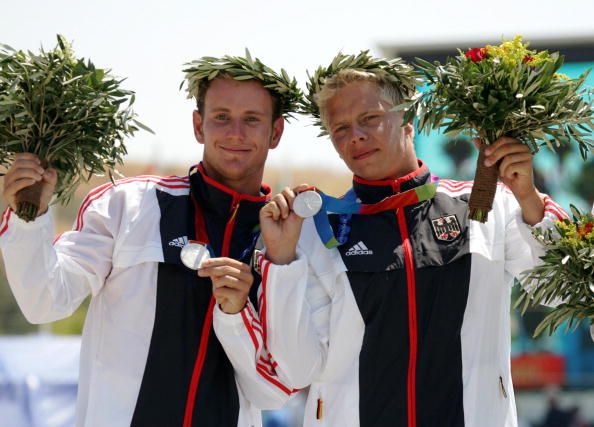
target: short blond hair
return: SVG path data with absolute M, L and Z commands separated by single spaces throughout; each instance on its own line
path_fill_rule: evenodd
M 382 70 L 378 70 L 374 72 L 355 70 L 357 69 L 343 69 L 325 80 L 319 91 L 314 96 L 314 100 L 319 109 L 320 115 L 320 119 L 324 127 L 328 129 L 326 110 L 326 106 L 329 100 L 334 97 L 339 90 L 351 83 L 361 81 L 374 82 L 377 86 L 380 98 L 392 106 L 396 106 L 402 102 L 402 98 L 399 91 L 394 82 L 388 79 L 388 73 Z

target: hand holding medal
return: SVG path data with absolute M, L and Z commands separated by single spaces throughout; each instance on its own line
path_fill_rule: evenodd
M 270 202 L 260 210 L 260 220 L 262 237 L 266 248 L 266 257 L 275 264 L 288 264 L 296 258 L 296 248 L 301 230 L 303 219 L 306 215 L 313 216 L 316 203 L 311 194 L 315 197 L 320 197 L 315 191 L 307 191 L 313 188 L 305 183 L 292 189 L 287 187 L 280 193 L 274 196 Z M 321 198 L 319 204 L 321 208 Z
M 253 283 L 253 277 L 250 266 L 240 261 L 226 257 L 220 257 L 218 258 L 208 258 L 203 261 L 198 271 L 199 277 L 209 277 L 213 285 L 213 294 L 222 311 L 228 314 L 235 314 L 243 310 L 247 302 L 250 289 Z
M 213 294 L 222 311 L 228 314 L 235 314 L 241 311 L 246 305 L 250 289 L 253 282 L 253 277 L 250 266 L 240 261 L 230 258 L 224 257 L 212 258 L 207 244 L 192 240 L 181 249 L 180 257 L 184 265 L 193 270 L 197 271 L 198 276 L 203 277 L 209 277 L 213 285 Z

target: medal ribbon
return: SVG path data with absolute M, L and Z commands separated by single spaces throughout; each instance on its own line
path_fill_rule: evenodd
M 322 206 L 320 210 L 314 217 L 314 222 L 318 233 L 322 241 L 327 248 L 332 248 L 340 245 L 346 242 L 350 228 L 348 224 L 353 214 L 364 215 L 370 215 L 389 210 L 395 210 L 407 206 L 419 203 L 431 199 L 435 196 L 439 182 L 439 178 L 431 176 L 431 182 L 425 184 L 404 192 L 387 197 L 375 204 L 364 204 L 358 201 L 355 193 L 352 188 L 341 198 L 337 198 L 329 196 L 318 190 L 316 190 L 322 198 Z M 328 213 L 333 213 L 340 214 L 338 232 L 338 236 L 335 236 L 328 218 Z
M 191 197 L 194 206 L 195 238 L 196 239 L 193 243 L 198 243 L 204 245 L 208 250 L 211 257 L 213 258 L 216 256 L 214 250 L 210 244 L 205 224 L 202 210 L 200 206 L 197 202 L 194 197 Z

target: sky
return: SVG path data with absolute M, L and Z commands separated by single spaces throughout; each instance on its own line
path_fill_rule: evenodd
M 136 92 L 135 110 L 140 120 L 155 130 L 156 136 L 141 131 L 127 143 L 130 160 L 154 162 L 158 166 L 174 164 L 187 166 L 200 160 L 202 152 L 192 133 L 191 116 L 193 104 L 179 88 L 184 63 L 202 56 L 242 55 L 246 47 L 266 64 L 276 69 L 283 67 L 305 87 L 306 71 L 328 63 L 340 50 L 348 54 L 369 48 L 374 55 L 382 55 L 381 46 L 441 43 L 445 41 L 459 42 L 461 48 L 471 47 L 474 41 L 497 40 L 522 33 L 526 39 L 594 36 L 594 2 L 590 0 L 568 0 L 564 2 L 545 0 L 503 0 L 488 2 L 464 0 L 432 0 L 416 1 L 381 0 L 358 2 L 333 0 L 269 1 L 228 0 L 210 1 L 140 1 L 90 0 L 12 1 L 0 0 L 5 6 L 0 15 L 0 42 L 18 49 L 54 48 L 57 32 L 72 41 L 76 54 L 90 59 L 99 67 L 112 69 L 116 76 L 127 77 L 124 86 Z M 270 164 L 290 168 L 314 166 L 337 169 L 344 167 L 327 139 L 317 137 L 318 132 L 308 119 L 300 119 L 287 125 L 280 146 L 269 154 Z

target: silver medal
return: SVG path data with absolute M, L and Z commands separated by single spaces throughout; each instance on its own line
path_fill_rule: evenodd
M 316 192 L 312 190 L 308 190 L 300 193 L 297 195 L 293 203 L 293 211 L 299 216 L 303 218 L 308 218 L 313 216 L 317 214 L 320 210 L 322 206 L 322 199 L 320 195 Z
M 190 242 L 184 246 L 181 250 L 180 257 L 184 265 L 189 268 L 193 270 L 198 270 L 201 266 L 202 262 L 210 258 L 209 252 L 206 246 L 200 243 L 194 242 Z

